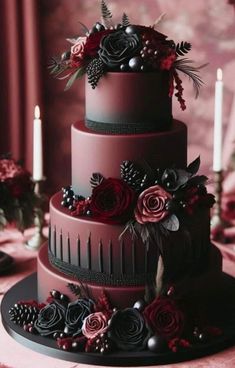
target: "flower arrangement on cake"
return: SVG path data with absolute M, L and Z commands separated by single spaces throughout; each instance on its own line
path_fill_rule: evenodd
M 62 188 L 63 195 L 62 206 L 68 208 L 72 216 L 86 216 L 98 221 L 111 224 L 126 224 L 123 234 L 126 230 L 131 231 L 132 235 L 140 234 L 144 243 L 152 237 L 158 239 L 158 235 L 165 234 L 169 231 L 178 231 L 180 225 L 202 208 L 211 208 L 215 202 L 213 194 L 207 193 L 205 185 L 207 177 L 203 175 L 196 175 L 200 165 L 200 158 L 198 157 L 185 169 L 181 169 L 173 167 L 169 168 L 152 168 L 146 163 L 142 166 L 130 161 L 125 161 L 121 164 L 120 173 L 121 178 L 105 178 L 99 173 L 93 173 L 90 182 L 92 188 L 91 195 L 86 198 L 75 194 L 71 186 Z
M 81 24 L 83 28 L 83 34 L 72 38 L 67 39 L 72 45 L 70 49 L 62 53 L 61 57 L 54 57 L 49 67 L 51 70 L 51 74 L 60 79 L 64 79 L 69 78 L 65 89 L 69 89 L 76 79 L 86 74 L 88 75 L 88 80 L 93 89 L 96 87 L 101 77 L 107 72 L 164 72 L 169 73 L 169 96 L 171 97 L 176 89 L 175 94 L 183 111 L 186 107 L 183 92 L 182 81 L 178 72 L 181 72 L 192 79 L 197 98 L 202 81 L 197 72 L 207 64 L 198 67 L 194 66 L 191 60 L 187 58 L 178 58 L 190 52 L 191 44 L 183 41 L 177 44 L 172 40 L 168 40 L 167 36 L 161 33 L 156 30 L 157 23 L 150 27 L 131 24 L 127 15 L 124 13 L 120 23 L 115 24 L 112 19 L 112 14 L 104 0 L 101 0 L 101 17 L 104 22 L 96 22 L 89 31 L 85 25 Z
M 221 336 L 222 330 L 209 324 L 199 322 L 202 316 L 193 313 L 193 306 L 189 307 L 177 294 L 173 286 L 169 287 L 162 295 L 150 298 L 150 294 L 146 292 L 146 298 L 139 300 L 131 307 L 120 309 L 113 307 L 105 293 L 100 296 L 98 300 L 92 300 L 83 285 L 69 283 L 68 287 L 78 299 L 72 301 L 65 295 L 56 290 L 52 290 L 46 302 L 40 304 L 33 300 L 29 301 L 20 301 L 9 309 L 10 320 L 19 325 L 28 333 L 54 339 L 58 348 L 68 351 L 104 354 L 115 352 L 132 352 L 149 351 L 160 354 L 173 353 L 191 348 L 191 346 L 199 346 L 203 343 L 209 343 L 213 338 Z
M 21 231 L 33 224 L 34 216 L 34 210 L 37 199 L 34 192 L 34 185 L 30 173 L 21 166 L 21 164 L 12 159 L 11 156 L 5 156 L 0 159 L 0 229 L 2 229 L 8 225 L 13 224 Z

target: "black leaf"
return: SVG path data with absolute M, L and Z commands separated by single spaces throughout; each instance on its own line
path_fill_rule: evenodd
M 91 178 L 90 181 L 91 187 L 94 188 L 99 185 L 100 185 L 104 178 L 100 173 L 93 173 Z
M 194 187 L 198 185 L 205 185 L 206 181 L 207 183 L 208 178 L 206 176 L 202 175 L 199 175 L 195 176 L 189 179 L 188 184 L 187 182 L 187 186 Z
M 193 175 L 194 175 L 198 172 L 200 165 L 200 156 L 198 156 L 195 160 L 188 165 L 187 170 L 187 171 Z
M 176 47 L 176 53 L 178 56 L 182 56 L 187 53 L 191 50 L 191 44 L 187 42 L 182 41 L 182 42 L 177 44 Z
M 179 221 L 177 217 L 175 217 L 177 216 L 173 214 L 165 220 L 161 222 L 162 226 L 166 228 L 167 230 L 172 231 L 178 231 L 179 227 Z

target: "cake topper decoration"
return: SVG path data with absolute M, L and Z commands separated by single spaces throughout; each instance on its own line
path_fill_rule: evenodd
M 71 45 L 69 49 L 62 53 L 61 57 L 53 57 L 49 66 L 53 75 L 59 79 L 68 79 L 65 90 L 69 89 L 76 79 L 80 78 L 82 75 L 87 74 L 89 82 L 94 89 L 97 85 L 101 77 L 108 72 L 144 72 L 169 73 L 169 96 L 171 97 L 176 89 L 175 95 L 179 101 L 182 111 L 186 108 L 183 92 L 182 82 L 179 76 L 179 72 L 188 76 L 193 82 L 196 98 L 203 82 L 198 73 L 206 64 L 196 67 L 190 59 L 184 57 L 178 58 L 186 55 L 191 49 L 191 43 L 183 41 L 176 44 L 173 40 L 169 40 L 167 36 L 157 31 L 155 28 L 158 22 L 149 27 L 140 25 L 131 24 L 128 17 L 124 12 L 120 23 L 114 24 L 112 18 L 112 14 L 105 1 L 101 0 L 101 16 L 102 22 L 96 22 L 90 30 L 81 23 L 83 31 L 82 35 L 66 39 Z

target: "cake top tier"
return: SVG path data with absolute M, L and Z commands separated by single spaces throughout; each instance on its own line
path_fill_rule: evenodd
M 184 57 L 191 49 L 191 43 L 183 41 L 179 43 L 170 40 L 156 29 L 158 25 L 159 21 L 151 26 L 135 25 L 130 22 L 128 17 L 124 12 L 120 22 L 115 24 L 112 19 L 112 14 L 104 0 L 101 0 L 101 22 L 97 22 L 89 29 L 82 25 L 82 32 L 78 36 L 66 39 L 70 43 L 70 47 L 58 58 L 53 58 L 50 66 L 52 74 L 59 78 L 68 77 L 68 81 L 66 85 L 66 90 L 70 87 L 76 79 L 80 77 L 84 74 L 88 74 L 88 80 L 92 87 L 95 88 L 104 74 L 108 72 L 124 72 L 129 73 L 136 72 L 140 73 L 157 72 L 169 73 L 168 92 L 170 98 L 176 89 L 175 94 L 183 111 L 186 108 L 185 101 L 182 94 L 183 90 L 179 72 L 188 75 L 193 81 L 195 90 L 197 96 L 202 81 L 198 74 L 199 67 L 193 66 L 192 61 Z

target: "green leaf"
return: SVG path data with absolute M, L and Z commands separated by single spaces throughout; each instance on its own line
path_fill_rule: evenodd
M 82 76 L 85 72 L 85 68 L 80 68 L 73 74 L 72 75 L 68 81 L 65 87 L 65 91 L 67 91 L 72 85 L 76 79 Z

